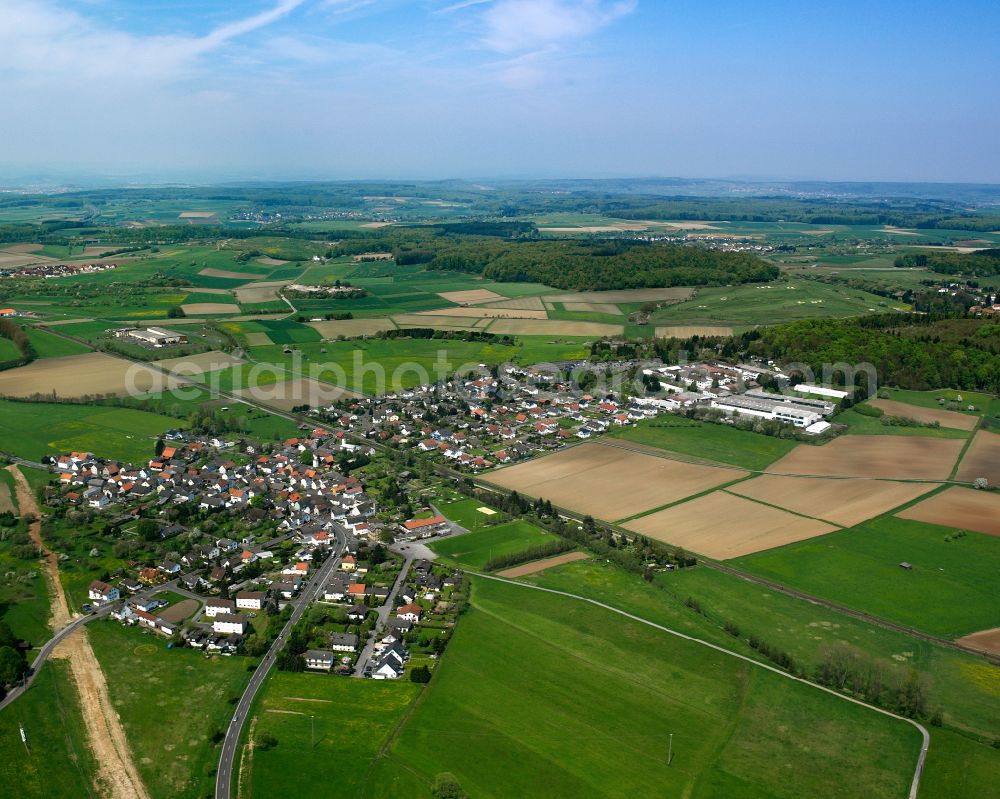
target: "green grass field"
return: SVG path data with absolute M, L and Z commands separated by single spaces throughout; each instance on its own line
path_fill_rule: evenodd
M 837 423 L 848 425 L 849 433 L 855 435 L 885 435 L 918 436 L 940 438 L 953 438 L 966 439 L 971 436 L 972 432 L 947 427 L 905 426 L 881 424 L 880 418 L 868 416 L 858 412 L 852 408 L 839 413 L 831 420 Z
M 56 797 L 99 797 L 92 784 L 95 765 L 87 745 L 83 718 L 71 679 L 68 663 L 50 661 L 40 673 L 27 693 L 0 713 L 0 785 L 5 796 L 21 799 L 52 799 Z M 24 724 L 27 747 L 21 742 L 19 727 Z
M 684 302 L 667 306 L 654 313 L 651 321 L 660 325 L 704 323 L 709 324 L 774 324 L 800 319 L 826 317 L 840 318 L 865 314 L 875 311 L 884 312 L 900 307 L 900 303 L 863 291 L 802 279 L 793 279 L 786 282 L 778 282 L 771 284 L 699 289 L 695 297 Z
M 640 422 L 637 426 L 615 429 L 610 433 L 614 437 L 691 456 L 748 469 L 762 470 L 791 451 L 797 442 L 737 429 L 717 424 L 700 422 L 682 417 L 665 417 L 661 419 Z
M 472 606 L 463 618 L 433 681 L 389 749 L 388 761 L 422 776 L 426 784 L 444 770 L 455 774 L 467 794 L 478 797 L 731 796 L 898 796 L 906 793 L 920 741 L 913 728 L 705 648 L 579 602 L 518 587 L 473 579 Z M 666 765 L 668 735 L 673 734 L 673 765 Z
M 69 356 L 89 352 L 88 348 L 81 344 L 66 339 L 37 327 L 27 327 L 27 335 L 35 349 L 39 359 Z
M 21 353 L 17 346 L 9 339 L 4 337 L 0 337 L 0 362 L 4 362 L 21 358 Z
M 639 616 L 759 659 L 758 655 L 744 643 L 751 634 L 791 654 L 799 666 L 812 675 L 826 648 L 847 645 L 863 653 L 884 669 L 916 669 L 930 681 L 931 707 L 943 709 L 945 723 L 991 739 L 1000 736 L 1000 669 L 978 657 L 857 620 L 828 609 L 753 584 L 737 577 L 705 567 L 658 574 L 652 583 L 603 561 L 592 560 L 569 563 L 522 579 L 544 586 L 571 592 L 614 605 Z M 722 629 L 727 622 L 739 627 L 742 636 L 736 639 Z M 698 602 L 700 613 L 685 604 L 690 597 Z
M 256 704 L 253 725 L 253 740 L 258 743 L 265 734 L 277 738 L 277 745 L 271 750 L 254 749 L 250 768 L 244 761 L 241 796 L 265 799 L 278 796 L 307 797 L 314 793 L 307 779 L 290 779 L 290 775 L 315 775 L 326 765 L 337 764 L 331 772 L 323 774 L 323 794 L 350 797 L 369 795 L 366 785 L 383 792 L 392 790 L 394 784 L 372 780 L 371 770 L 383 742 L 389 735 L 419 691 L 419 686 L 410 682 L 385 682 L 340 678 L 328 675 L 273 672 Z M 413 793 L 397 793 L 388 795 L 416 797 Z
M 518 520 L 476 530 L 472 532 L 434 542 L 430 546 L 435 552 L 454 561 L 463 567 L 481 570 L 492 558 L 518 553 L 535 546 L 560 541 L 560 538 L 524 521 Z
M 1000 539 L 973 532 L 946 542 L 953 529 L 885 516 L 845 531 L 736 559 L 732 564 L 747 571 L 891 620 L 946 637 L 955 637 L 1000 625 L 1000 602 L 996 579 L 1000 562 Z M 913 565 L 912 571 L 898 567 L 903 560 Z
M 232 709 L 229 698 L 240 695 L 249 677 L 245 659 L 240 657 L 209 657 L 190 649 L 167 649 L 167 642 L 161 637 L 109 621 L 90 624 L 88 629 L 94 651 L 106 676 L 110 695 L 128 736 L 139 771 L 153 798 L 202 797 L 212 792 L 218 750 L 209 740 L 213 730 L 227 728 Z
M 957 407 L 953 410 L 972 415 L 980 415 L 986 411 L 993 398 L 986 394 L 948 389 L 935 391 L 921 391 L 892 388 L 884 388 L 879 390 L 888 392 L 890 399 L 925 408 L 947 408 L 948 403 L 955 402 Z M 972 412 L 967 409 L 970 404 L 978 409 Z M 944 405 L 938 400 L 945 400 Z
M 178 420 L 133 409 L 81 405 L 14 402 L 0 399 L 0 447 L 26 458 L 36 460 L 44 456 L 77 451 L 88 451 L 104 457 L 141 463 L 152 457 L 156 436 L 164 431 L 178 425 Z

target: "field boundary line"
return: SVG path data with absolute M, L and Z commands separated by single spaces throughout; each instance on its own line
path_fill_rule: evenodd
M 927 753 L 930 745 L 930 736 L 928 730 L 919 722 L 865 702 L 809 680 L 796 676 L 778 668 L 704 640 L 678 631 L 594 599 L 559 590 L 508 579 L 469 570 L 468 573 L 481 578 L 561 596 L 591 604 L 682 639 L 708 648 L 766 670 L 785 678 L 802 684 L 886 716 L 909 724 L 917 729 L 922 735 L 922 743 L 907 799 L 916 799 Z

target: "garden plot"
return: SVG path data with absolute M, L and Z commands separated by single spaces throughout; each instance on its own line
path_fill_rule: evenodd
M 805 518 L 722 491 L 712 493 L 629 522 L 623 525 L 631 531 L 720 560 L 749 554 L 818 536 L 839 529 L 819 520 Z
M 632 516 L 685 498 L 747 475 L 741 470 L 723 469 L 674 461 L 642 453 L 594 444 L 583 444 L 543 457 L 492 472 L 489 477 L 492 482 L 533 497 L 542 497 L 562 507 L 609 521 Z

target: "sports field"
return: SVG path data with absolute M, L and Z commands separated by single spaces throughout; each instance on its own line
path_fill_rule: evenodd
M 431 549 L 440 555 L 455 561 L 462 567 L 480 570 L 493 558 L 519 553 L 533 547 L 562 540 L 558 537 L 522 520 L 517 520 L 488 527 L 483 526 L 469 533 L 443 539 L 430 544 Z
M 832 525 L 815 519 L 807 518 L 736 496 L 725 491 L 717 491 L 624 523 L 625 529 L 720 560 L 736 557 L 823 535 L 838 529 Z
M 952 638 L 1000 625 L 1000 595 L 996 590 L 996 576 L 1000 560 L 1000 539 L 972 532 L 955 537 L 953 527 L 944 527 L 887 516 L 813 540 L 738 559 L 734 565 L 761 576 L 857 609 L 935 634 Z M 899 566 L 903 561 L 911 565 L 910 570 Z
M 976 531 L 993 536 L 1000 536 L 1000 494 L 954 486 L 910 507 L 898 514 L 902 518 L 912 519 L 940 525 Z
M 959 439 L 920 438 L 897 436 L 867 436 L 845 435 L 820 446 L 800 445 L 786 456 L 769 467 L 768 471 L 777 474 L 793 474 L 817 476 L 863 477 L 893 479 L 947 479 L 965 442 Z
M 744 471 L 721 469 L 669 460 L 655 456 L 597 444 L 584 444 L 489 473 L 490 481 L 528 496 L 545 498 L 558 506 L 610 521 L 624 518 L 677 501 L 747 475 Z
M 86 405 L 14 402 L 0 399 L 0 448 L 27 459 L 36 460 L 46 455 L 65 454 L 72 451 L 87 451 L 104 457 L 142 463 L 152 458 L 156 438 L 162 432 L 178 425 L 177 419 L 133 409 Z
M 388 749 L 388 761 L 418 774 L 427 783 L 444 770 L 453 773 L 467 795 L 479 797 L 628 796 L 682 797 L 697 791 L 699 796 L 905 796 L 920 742 L 914 728 L 585 603 L 522 588 L 473 578 L 472 608 L 464 616 L 427 692 Z M 673 763 L 667 768 L 665 742 L 673 734 Z

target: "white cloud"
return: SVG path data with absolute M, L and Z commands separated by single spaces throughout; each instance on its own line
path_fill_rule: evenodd
M 609 24 L 635 10 L 638 0 L 617 0 L 611 3 L 600 0 L 499 0 L 483 13 L 483 20 L 486 28 L 484 41 L 488 47 L 502 53 L 507 53 L 538 49 L 544 46 L 587 37 Z

